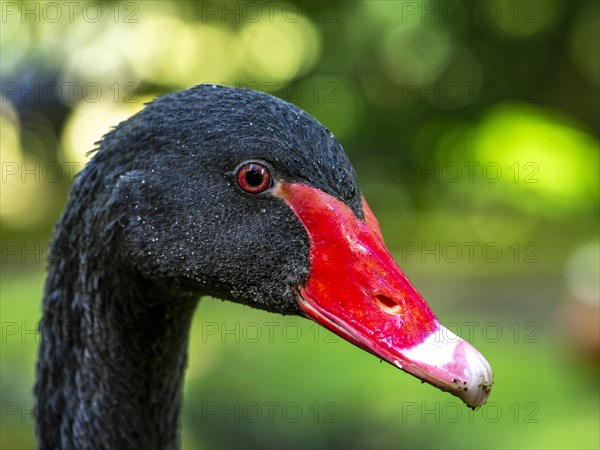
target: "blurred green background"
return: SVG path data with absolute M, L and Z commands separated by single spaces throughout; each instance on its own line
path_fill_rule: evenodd
M 75 173 L 82 168 L 96 140 L 155 96 L 207 81 L 262 90 L 290 101 L 309 111 L 337 135 L 356 168 L 363 191 L 378 219 L 391 252 L 443 322 L 453 331 L 471 341 L 491 362 L 496 382 L 488 404 L 473 413 L 449 395 L 425 385 L 302 319 L 282 317 L 211 299 L 202 300 L 195 316 L 186 381 L 182 439 L 185 448 L 599 448 L 599 237 L 598 233 L 600 105 L 600 3 L 539 1 L 432 2 L 371 0 L 347 2 L 11 2 L 1 2 L 1 217 L 1 448 L 33 447 L 32 391 L 41 295 L 49 239 Z

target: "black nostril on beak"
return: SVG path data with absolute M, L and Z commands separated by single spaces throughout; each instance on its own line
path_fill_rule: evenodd
M 387 296 L 383 294 L 378 294 L 374 296 L 374 300 L 381 309 L 387 313 L 392 314 L 402 314 L 404 310 L 403 306 L 401 305 L 399 301 Z

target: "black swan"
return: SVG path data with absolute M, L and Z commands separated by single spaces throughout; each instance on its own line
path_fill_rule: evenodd
M 356 345 L 420 379 L 460 397 L 471 408 L 485 403 L 492 386 L 492 372 L 486 360 L 469 344 L 445 329 L 387 252 L 377 222 L 360 193 L 354 171 L 337 139 L 324 127 L 301 109 L 262 92 L 211 85 L 201 85 L 161 97 L 105 135 L 95 154 L 74 182 L 65 211 L 56 226 L 44 295 L 35 395 L 37 400 L 36 429 L 38 447 L 72 449 L 177 448 L 181 393 L 191 318 L 200 296 L 208 295 L 283 314 L 305 315 Z

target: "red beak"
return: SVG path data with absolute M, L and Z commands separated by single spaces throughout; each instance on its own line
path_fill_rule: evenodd
M 306 228 L 310 241 L 310 272 L 307 281 L 299 290 L 298 302 L 305 315 L 352 343 L 370 352 L 418 378 L 459 397 L 470 407 L 477 407 L 485 403 L 491 390 L 493 375 L 489 364 L 476 349 L 443 326 L 395 262 L 386 248 L 376 219 L 363 198 L 365 221 L 361 221 L 346 204 L 318 189 L 302 184 L 280 183 L 274 193 L 289 205 Z

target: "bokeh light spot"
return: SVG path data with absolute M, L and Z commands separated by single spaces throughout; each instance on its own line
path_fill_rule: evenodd
M 358 94 L 355 87 L 351 82 L 340 77 L 314 76 L 306 79 L 301 83 L 297 85 L 295 91 L 289 90 L 297 93 L 297 97 L 288 99 L 317 118 L 322 123 L 340 140 L 351 136 L 360 114 L 360 103 Z
M 572 295 L 575 299 L 589 305 L 594 306 L 600 305 L 600 243 L 596 242 L 590 242 L 576 249 L 570 256 L 565 269 L 567 284 Z
M 64 162 L 77 163 L 77 167 L 81 168 L 94 156 L 88 153 L 96 148 L 95 144 L 107 133 L 121 122 L 142 109 L 144 102 L 150 99 L 137 99 L 137 103 L 120 104 L 105 102 L 90 103 L 80 102 L 68 120 L 61 138 Z
M 16 20 L 3 21 L 2 26 L 0 26 L 0 73 L 3 75 L 14 73 L 25 60 L 29 53 L 32 39 L 29 24 Z
M 423 25 L 416 27 L 407 27 L 401 24 L 388 32 L 383 43 L 382 56 L 382 63 L 384 71 L 390 79 L 398 83 L 417 83 L 430 82 L 436 79 L 449 61 L 451 49 L 449 36 L 443 24 L 437 24 L 436 28 Z
M 41 163 L 30 158 L 26 158 L 22 150 L 20 135 L 20 126 L 16 112 L 11 103 L 3 100 L 0 106 L 0 163 L 2 167 L 2 176 L 0 194 L 0 216 L 3 223 L 16 229 L 23 230 L 35 226 L 37 222 L 46 216 L 51 205 L 52 191 L 47 188 L 43 175 L 43 167 Z
M 286 82 L 294 77 L 305 73 L 315 65 L 319 57 L 320 51 L 320 35 L 312 23 L 306 19 L 302 18 L 295 22 L 284 20 L 284 15 L 276 14 L 271 22 L 266 19 L 245 25 L 241 33 L 241 40 L 244 71 L 253 79 L 265 79 L 271 82 Z
M 488 18 L 489 23 L 501 30 L 504 34 L 518 38 L 522 38 L 529 37 L 547 30 L 555 23 L 558 17 L 558 13 L 561 6 L 559 2 L 538 1 L 504 2 L 488 1 L 486 6 L 482 7 L 494 11 L 493 16 L 488 10 L 488 14 L 483 16 Z
M 598 143 L 594 138 L 566 121 L 538 108 L 533 107 L 501 105 L 493 108 L 476 131 L 473 142 L 475 155 L 481 164 L 492 163 L 496 164 L 505 172 L 501 178 L 506 194 L 511 192 L 519 197 L 526 191 L 533 193 L 538 201 L 542 199 L 544 209 L 551 213 L 550 205 L 559 205 L 572 207 L 593 205 L 598 199 Z

